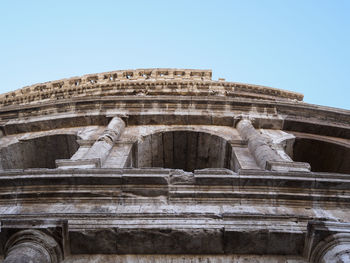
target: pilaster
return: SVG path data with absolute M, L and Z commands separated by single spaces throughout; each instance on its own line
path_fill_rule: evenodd
M 276 171 L 310 171 L 310 167 L 309 164 L 289 161 L 284 160 L 271 146 L 269 141 L 266 136 L 259 133 L 254 127 L 251 121 L 246 119 L 243 119 L 237 123 L 236 127 L 241 136 L 243 140 L 247 140 L 249 150 L 254 157 L 256 162 L 260 168 L 267 170 Z
M 113 117 L 104 131 L 89 149 L 84 148 L 78 153 L 82 155 L 82 157 L 78 159 L 74 158 L 69 160 L 56 160 L 56 165 L 60 168 L 66 169 L 75 167 L 86 168 L 95 168 L 102 167 L 107 158 L 116 142 L 124 130 L 125 126 L 125 122 L 119 117 Z

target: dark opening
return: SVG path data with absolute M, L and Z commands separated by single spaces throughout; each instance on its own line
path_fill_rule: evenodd
M 293 155 L 292 159 L 295 161 L 306 162 L 310 163 L 312 171 L 317 172 L 324 172 L 341 173 L 350 174 L 350 149 L 343 146 L 332 143 L 327 142 L 313 139 L 297 138 L 295 141 L 293 149 Z
M 143 141 L 134 146 L 135 167 L 159 167 L 175 169 L 182 169 L 186 171 L 192 171 L 196 169 L 213 168 L 226 168 L 230 169 L 231 152 L 231 148 L 227 141 L 220 137 L 202 132 L 184 131 L 175 131 L 171 132 L 163 132 L 150 135 L 145 137 Z
M 56 168 L 55 161 L 57 159 L 68 159 L 76 152 L 79 147 L 78 143 L 76 141 L 78 136 L 72 135 L 51 135 L 18 142 L 0 150 L 0 153 L 3 169 L 15 169 L 38 168 L 49 168 L 51 169 Z

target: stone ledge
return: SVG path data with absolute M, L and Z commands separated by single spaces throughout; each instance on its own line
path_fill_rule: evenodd
M 83 169 L 100 168 L 101 166 L 101 162 L 100 158 L 94 158 L 92 159 L 79 159 L 75 160 L 67 159 L 59 159 L 55 161 L 57 168 L 62 169 Z
M 220 175 L 200 174 L 195 174 L 194 176 L 195 180 L 195 184 L 198 185 L 217 186 L 217 185 L 228 186 L 233 186 L 234 184 L 234 180 L 239 180 L 239 177 L 230 175 Z
M 272 88 L 264 86 L 239 83 L 226 82 L 221 80 L 217 81 L 211 81 L 212 74 L 211 70 L 178 69 L 139 69 L 137 70 L 126 70 L 92 74 L 49 82 L 36 84 L 14 91 L 6 93 L 0 96 L 0 104 L 5 105 L 15 105 L 66 98 L 73 96 L 85 97 L 98 94 L 106 96 L 111 92 L 114 93 L 118 90 L 121 94 L 125 89 L 131 88 L 133 91 L 138 90 L 144 95 L 154 92 L 151 87 L 157 85 L 170 85 L 169 89 L 172 93 L 174 89 L 178 90 L 181 85 L 196 87 L 199 91 L 203 89 L 208 91 L 210 86 L 214 86 L 207 95 L 215 95 L 218 93 L 228 96 L 232 93 L 241 93 L 243 97 L 250 97 L 255 96 L 285 99 L 294 100 L 303 100 L 303 95 L 299 93 Z M 193 95 L 193 88 L 182 92 L 183 95 Z M 160 90 L 156 91 L 156 95 L 164 93 L 165 87 Z
M 266 169 L 272 171 L 277 171 L 284 172 L 282 171 L 289 172 L 310 172 L 311 168 L 310 164 L 303 162 L 281 162 L 271 161 L 267 161 L 266 164 Z
M 97 202 L 104 203 L 112 201 L 116 202 L 141 204 L 147 202 L 175 204 L 179 203 L 188 203 L 222 204 L 226 203 L 250 205 L 255 204 L 278 206 L 314 207 L 316 205 L 330 208 L 335 207 L 350 208 L 350 175 L 313 173 L 309 172 L 300 173 L 292 172 L 273 172 L 253 170 L 247 171 L 242 171 L 238 174 L 228 170 L 213 169 L 211 175 L 211 169 L 196 171 L 194 175 L 190 173 L 184 178 L 177 178 L 171 169 L 101 169 L 41 169 L 5 171 L 0 172 L 0 194 L 3 204 L 8 204 L 14 201 L 23 203 L 35 203 L 39 204 L 61 202 L 62 198 L 67 198 L 69 203 L 80 202 L 88 203 Z

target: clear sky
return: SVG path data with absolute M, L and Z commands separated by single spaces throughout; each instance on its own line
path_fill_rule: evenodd
M 120 69 L 148 68 L 159 67 L 213 69 L 213 79 L 222 77 L 229 81 L 259 84 L 300 92 L 305 95 L 304 101 L 315 104 L 350 109 L 350 0 L 242 0 L 212 1 L 198 0 L 154 1 L 150 0 L 136 1 L 92 1 L 84 0 L 56 1 L 0 0 L 0 89 L 1 93 L 17 89 L 31 84 L 90 73 L 95 73 Z

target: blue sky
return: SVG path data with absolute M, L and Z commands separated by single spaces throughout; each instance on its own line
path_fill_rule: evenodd
M 212 69 L 214 79 L 221 77 L 231 81 L 265 85 L 303 93 L 305 102 L 335 107 L 350 109 L 350 1 L 346 0 L 284 0 L 208 1 L 200 0 L 154 1 L 150 0 L 138 1 L 63 1 L 29 1 L 1 0 L 0 5 L 0 59 L 1 93 L 17 89 L 30 84 L 85 74 L 124 69 L 162 67 Z

